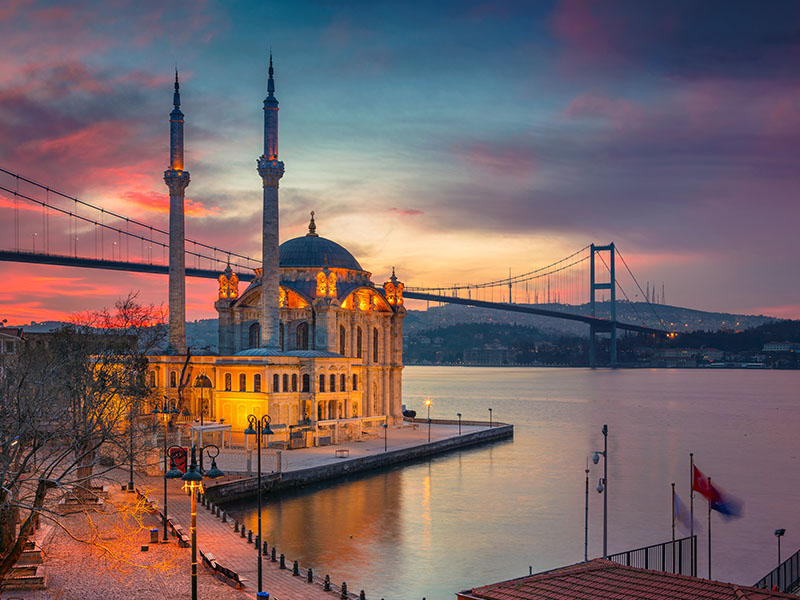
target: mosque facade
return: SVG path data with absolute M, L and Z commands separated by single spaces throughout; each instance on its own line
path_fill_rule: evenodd
M 269 415 L 273 431 L 299 434 L 302 430 L 319 436 L 321 427 L 332 429 L 336 438 L 357 436 L 369 424 L 398 425 L 402 420 L 402 363 L 403 285 L 394 275 L 379 287 L 372 282 L 371 275 L 345 247 L 318 234 L 313 211 L 306 235 L 278 244 L 278 192 L 285 165 L 278 158 L 278 102 L 275 96 L 274 71 L 270 57 L 267 97 L 264 102 L 264 154 L 256 161 L 263 188 L 262 262 L 249 286 L 240 292 L 239 277 L 229 267 L 219 277 L 219 293 L 214 305 L 219 317 L 218 352 L 212 355 L 187 352 L 185 337 L 185 283 L 183 207 L 189 176 L 183 165 L 183 116 L 176 74 L 174 108 L 170 116 L 170 167 L 164 175 L 170 194 L 169 347 L 165 355 L 151 357 L 148 377 L 158 396 L 174 404 L 190 418 L 230 425 L 234 432 L 246 429 L 249 415 Z

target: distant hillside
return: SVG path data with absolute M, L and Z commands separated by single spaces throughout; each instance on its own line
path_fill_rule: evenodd
M 588 338 L 588 327 L 581 323 L 533 315 L 458 305 L 431 306 L 427 311 L 410 310 L 404 322 L 404 337 L 411 338 L 421 331 L 467 323 L 490 323 L 531 327 L 551 335 L 575 335 Z M 681 332 L 729 330 L 740 331 L 775 321 L 773 317 L 710 312 L 666 305 L 649 306 L 645 303 L 617 302 L 617 320 L 657 328 L 662 320 L 668 330 Z M 586 315 L 590 314 L 589 304 L 574 306 L 553 304 L 537 304 L 536 308 Z M 597 303 L 597 317 L 610 318 L 610 303 Z

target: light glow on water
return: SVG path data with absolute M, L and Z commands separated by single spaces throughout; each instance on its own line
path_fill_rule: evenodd
M 449 367 L 405 367 L 403 383 L 405 405 L 424 415 L 426 397 L 432 398 L 431 418 L 487 419 L 490 405 L 496 421 L 515 423 L 515 440 L 456 452 L 425 461 L 265 500 L 264 538 L 304 568 L 312 565 L 317 576 L 329 573 L 336 584 L 346 580 L 351 591 L 365 590 L 369 598 L 451 600 L 455 591 L 527 574 L 530 564 L 536 572 L 577 562 L 583 559 L 584 472 L 587 456 L 602 447 L 601 425 L 609 425 L 609 551 L 613 553 L 665 541 L 671 538 L 670 482 L 688 505 L 689 452 L 694 451 L 696 464 L 719 485 L 745 502 L 744 518 L 726 523 L 713 514 L 713 578 L 751 585 L 775 566 L 776 544 L 773 531 L 780 526 L 788 530 L 782 542 L 784 559 L 800 548 L 800 451 L 796 442 L 800 425 L 800 371 L 696 370 L 616 370 Z M 602 496 L 594 490 L 602 471 L 602 461 L 591 466 L 589 558 L 602 554 Z M 696 496 L 694 513 L 703 526 L 698 541 L 699 575 L 706 575 L 706 503 Z M 255 502 L 230 507 L 234 513 L 244 514 L 248 528 L 256 527 Z

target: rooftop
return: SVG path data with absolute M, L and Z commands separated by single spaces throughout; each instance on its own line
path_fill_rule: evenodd
M 797 600 L 797 596 L 728 583 L 625 566 L 599 558 L 590 561 L 507 581 L 491 584 L 457 593 L 458 600 L 606 600 L 610 598 L 621 600 L 763 600 L 784 598 Z

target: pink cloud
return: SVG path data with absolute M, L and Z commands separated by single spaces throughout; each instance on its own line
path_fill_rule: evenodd
M 536 163 L 533 151 L 524 140 L 509 140 L 498 142 L 469 141 L 458 144 L 454 149 L 456 156 L 469 166 L 478 168 L 494 175 L 502 176 L 529 177 L 536 170 Z
M 424 214 L 424 212 L 420 210 L 414 209 L 402 209 L 393 207 L 388 209 L 389 211 L 403 216 L 415 216 Z
M 138 191 L 132 190 L 124 192 L 121 196 L 128 204 L 144 209 L 147 212 L 152 212 L 165 214 L 169 214 L 169 195 L 166 193 L 161 193 L 150 191 Z M 216 216 L 221 214 L 221 210 L 217 207 L 206 207 L 203 203 L 188 198 L 185 200 L 184 211 L 186 215 L 195 217 Z
M 627 127 L 641 123 L 647 115 L 646 109 L 639 103 L 623 98 L 612 98 L 600 92 L 584 92 L 575 97 L 564 111 L 565 116 L 572 118 L 603 118 L 616 128 Z

